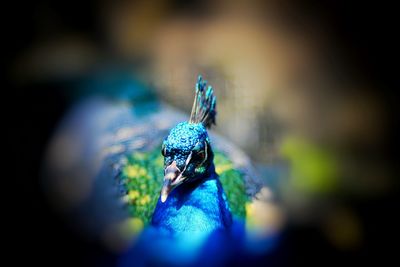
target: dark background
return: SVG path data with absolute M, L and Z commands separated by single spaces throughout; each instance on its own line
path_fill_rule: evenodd
M 3 179 L 7 183 L 1 187 L 7 212 L 3 213 L 2 220 L 10 224 L 3 227 L 7 240 L 3 239 L 3 253 L 11 257 L 9 265 L 16 265 L 20 263 L 59 266 L 84 266 L 96 262 L 106 266 L 115 263 L 115 257 L 96 244 L 90 243 L 73 232 L 47 203 L 41 189 L 40 180 L 41 164 L 45 146 L 59 120 L 73 101 L 64 90 L 74 84 L 75 80 L 67 78 L 63 80 L 20 83 L 16 82 L 11 72 L 15 59 L 40 36 L 57 34 L 57 27 L 51 24 L 52 17 L 57 17 L 58 27 L 80 32 L 101 45 L 106 45 L 99 29 L 98 18 L 95 14 L 101 3 L 96 1 L 73 1 L 16 1 L 3 4 L 2 13 L 3 28 L 5 32 L 2 39 L 2 58 L 5 63 L 2 103 L 4 120 L 3 126 L 6 131 L 5 143 L 10 149 L 9 153 L 3 155 L 6 161 Z M 398 33 L 396 7 L 384 2 L 367 3 L 362 1 L 357 2 L 341 1 L 302 1 L 294 3 L 284 2 L 289 6 L 288 10 L 320 22 L 327 31 L 331 32 L 335 39 L 334 45 L 342 56 L 371 84 L 376 84 L 373 94 L 385 104 L 388 120 L 388 133 L 379 151 L 387 160 L 390 172 L 395 172 L 398 137 L 395 127 L 398 122 L 397 112 L 398 100 L 396 93 L 398 86 L 397 48 L 394 42 Z M 322 264 L 332 266 L 340 264 L 352 264 L 358 266 L 362 264 L 383 266 L 396 257 L 398 220 L 397 189 L 383 196 L 363 202 L 354 201 L 352 205 L 359 213 L 366 224 L 366 242 L 359 250 L 347 252 L 341 252 L 330 246 L 312 227 L 289 228 L 285 231 L 283 243 L 274 254 L 267 256 L 264 261 L 266 265 L 285 263 L 290 266 Z M 171 5 L 176 12 L 189 11 L 195 15 L 202 10 L 202 2 L 173 1 Z M 44 6 L 47 12 L 43 13 L 39 12 Z

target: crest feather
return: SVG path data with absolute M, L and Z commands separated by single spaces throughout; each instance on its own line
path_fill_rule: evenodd
M 202 123 L 206 128 L 210 128 L 212 124 L 215 124 L 216 114 L 216 98 L 212 86 L 210 86 L 206 89 L 207 85 L 207 81 L 203 80 L 202 76 L 200 74 L 197 81 L 196 86 L 195 96 L 189 121 L 189 123 Z

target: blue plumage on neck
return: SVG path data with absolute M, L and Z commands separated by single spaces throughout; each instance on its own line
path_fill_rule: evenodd
M 217 174 L 216 175 L 214 165 L 211 165 L 209 170 L 206 175 L 194 181 L 183 184 L 171 192 L 166 202 L 162 203 L 159 199 L 152 218 L 152 225 L 163 230 L 176 234 L 182 233 L 191 234 L 205 234 L 210 233 L 216 230 L 223 230 L 229 228 L 232 223 L 232 218 L 227 200 Z

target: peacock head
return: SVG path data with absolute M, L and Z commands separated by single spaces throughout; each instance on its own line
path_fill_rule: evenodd
M 163 142 L 161 152 L 164 157 L 164 181 L 161 193 L 161 201 L 165 202 L 168 196 L 175 188 L 184 183 L 197 180 L 203 177 L 209 172 L 210 168 L 213 164 L 213 155 L 207 130 L 213 124 L 215 124 L 216 108 L 216 100 L 211 85 L 206 89 L 207 82 L 203 80 L 200 75 L 196 84 L 196 93 L 189 121 L 180 123 L 173 128 Z

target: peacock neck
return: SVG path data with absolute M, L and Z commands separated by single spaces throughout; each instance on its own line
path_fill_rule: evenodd
M 173 233 L 196 233 L 194 232 L 208 233 L 216 230 L 229 228 L 232 223 L 232 218 L 223 188 L 215 171 L 214 165 L 212 164 L 205 175 L 195 181 L 186 183 L 180 186 L 170 193 L 166 202 L 162 203 L 159 199 L 152 218 L 152 225 L 158 228 L 161 228 Z

